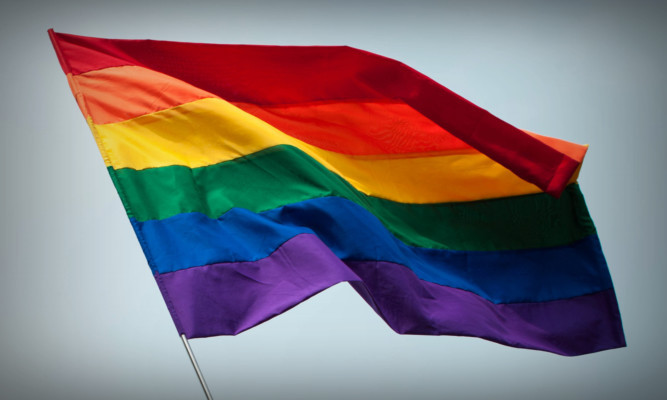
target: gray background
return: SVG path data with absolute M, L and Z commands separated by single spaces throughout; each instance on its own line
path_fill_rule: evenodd
M 191 341 L 214 395 L 227 399 L 658 399 L 666 391 L 665 360 L 665 246 L 665 104 L 667 61 L 665 7 L 649 1 L 453 2 L 404 2 L 141 1 L 4 2 L 0 14 L 0 61 L 1 71 L 0 192 L 0 399 L 172 399 L 201 398 L 200 388 L 91 136 L 70 92 L 46 33 L 47 29 L 90 36 L 229 43 L 350 45 L 401 60 L 516 126 L 591 146 L 580 180 L 605 250 L 620 304 L 629 347 L 570 359 L 541 352 L 515 349 L 473 338 L 400 336 L 393 333 L 347 285 L 337 285 L 287 313 L 241 335 Z

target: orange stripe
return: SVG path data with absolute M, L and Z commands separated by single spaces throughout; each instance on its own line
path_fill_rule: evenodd
M 210 93 L 175 78 L 146 68 L 135 66 L 121 66 L 108 68 L 89 72 L 71 77 L 85 97 L 88 114 L 96 124 L 114 123 L 163 110 L 204 98 L 218 97 Z
M 232 103 L 243 110 L 261 119 L 293 137 L 323 149 L 344 154 L 362 155 L 383 154 L 395 154 L 468 150 L 472 151 L 471 147 L 425 117 L 403 102 L 397 101 L 366 101 L 360 100 L 343 102 L 339 101 L 277 106 L 260 106 L 244 103 Z
M 475 150 L 401 101 L 352 101 L 325 102 L 275 106 L 258 106 L 246 103 L 235 103 L 237 107 L 267 122 L 288 135 L 325 150 L 352 155 L 395 154 L 452 151 L 459 153 Z M 68 76 L 74 92 L 79 94 L 77 100 L 85 115 L 89 115 L 95 124 L 106 124 L 124 121 L 205 98 L 217 98 L 217 96 L 170 76 L 140 66 L 120 66 L 87 72 L 79 75 Z M 540 141 L 578 161 L 583 159 L 587 147 L 527 132 Z
M 472 149 L 467 145 L 404 103 L 397 101 L 375 101 L 328 102 L 293 105 L 260 107 L 252 104 L 238 103 L 234 105 L 256 116 L 292 136 L 326 150 L 347 154 L 361 155 L 430 152 L 434 151 Z M 86 98 L 88 112 L 96 124 L 103 124 L 119 122 L 191 102 L 203 98 L 216 96 L 170 76 L 138 66 L 122 66 L 97 70 L 73 76 L 72 79 Z
M 582 145 L 555 138 L 544 136 L 525 130 L 523 131 L 539 140 L 545 144 L 562 153 L 575 160 L 580 163 L 583 162 L 584 157 L 588 149 L 589 145 Z M 581 168 L 581 164 L 577 170 L 577 171 Z

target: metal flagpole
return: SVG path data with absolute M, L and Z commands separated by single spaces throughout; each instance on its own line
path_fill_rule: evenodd
M 203 376 L 192 351 L 189 345 L 189 343 L 185 335 L 181 333 L 181 338 L 185 346 L 186 350 L 194 368 L 203 389 L 205 393 L 207 400 L 213 400 L 213 399 Z

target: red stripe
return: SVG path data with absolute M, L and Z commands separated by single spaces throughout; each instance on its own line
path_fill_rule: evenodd
M 266 105 L 279 105 L 319 101 L 353 99 L 397 99 L 403 101 L 447 131 L 511 170 L 520 177 L 535 184 L 550 194 L 559 195 L 578 166 L 578 162 L 476 106 L 427 77 L 399 62 L 367 52 L 347 47 L 315 47 L 222 45 L 140 40 L 116 40 L 92 38 L 63 34 L 55 34 L 55 46 L 60 48 L 59 57 L 66 59 L 73 74 L 116 65 L 140 65 L 168 74 L 229 101 Z

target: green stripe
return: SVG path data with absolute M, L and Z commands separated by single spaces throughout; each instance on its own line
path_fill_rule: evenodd
M 405 204 L 365 195 L 354 188 L 339 176 L 331 172 L 303 152 L 293 147 L 281 145 L 235 160 L 193 169 L 181 166 L 172 166 L 141 170 L 126 169 L 110 170 L 118 190 L 125 193 L 124 200 L 128 213 L 139 221 L 167 218 L 181 213 L 199 212 L 216 219 L 234 206 L 258 212 L 309 199 L 328 196 L 338 196 L 351 200 L 373 213 L 394 235 L 407 244 L 427 248 L 462 250 L 506 250 L 556 246 L 569 243 L 596 232 L 577 184 L 570 185 L 558 200 L 543 193 L 537 194 L 469 202 L 429 204 Z

